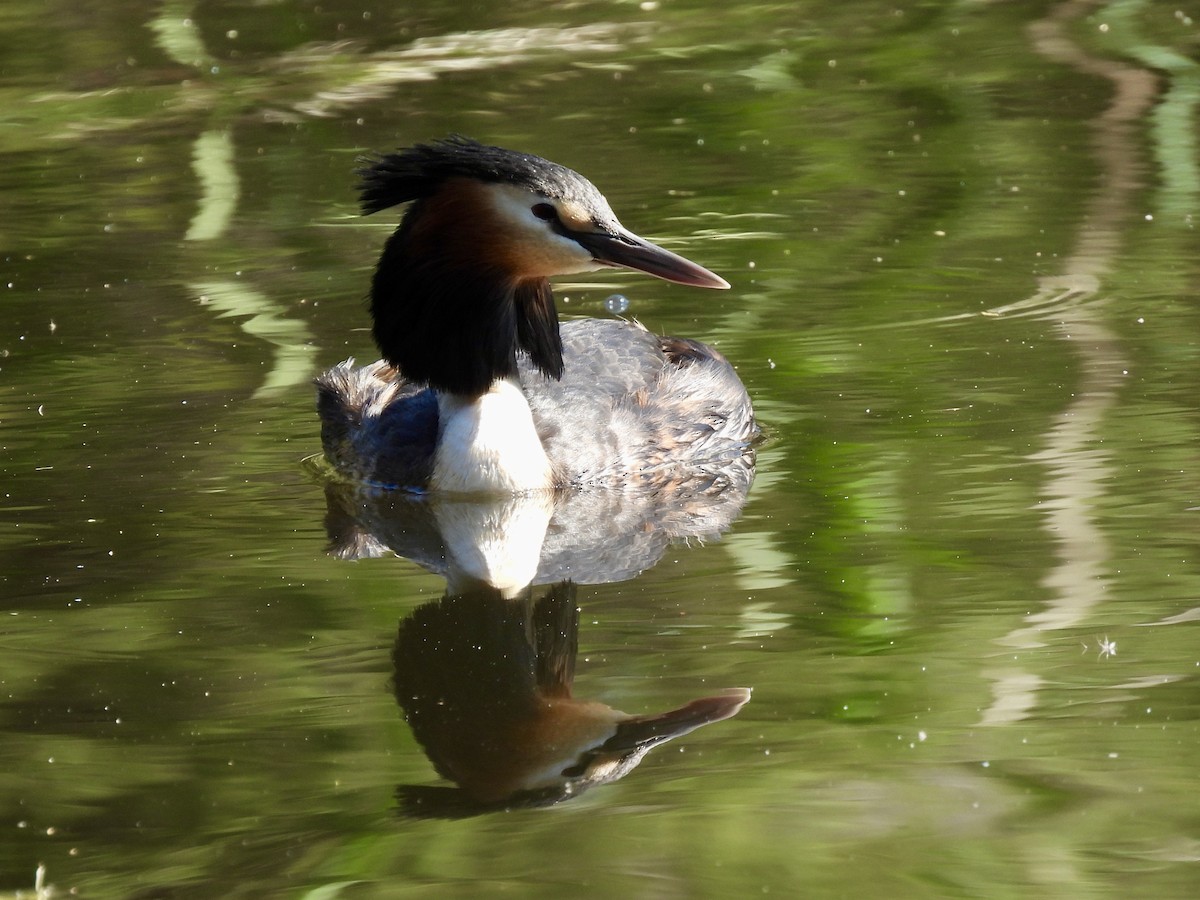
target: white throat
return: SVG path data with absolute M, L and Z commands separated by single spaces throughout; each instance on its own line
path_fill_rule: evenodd
M 438 392 L 439 434 L 430 486 L 436 490 L 457 492 L 516 493 L 552 488 L 551 466 L 536 431 L 528 403 L 515 378 L 494 381 L 488 392 L 476 399 L 468 399 L 449 393 Z

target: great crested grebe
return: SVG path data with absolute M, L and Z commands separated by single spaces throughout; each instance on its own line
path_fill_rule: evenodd
M 752 465 L 752 441 L 758 430 L 747 393 L 727 359 L 699 341 L 653 335 L 634 322 L 589 319 L 559 323 L 548 277 L 620 266 L 684 285 L 724 289 L 729 283 L 705 269 L 624 229 L 597 188 L 576 172 L 550 161 L 456 136 L 376 158 L 362 172 L 361 202 L 364 215 L 413 201 L 384 248 L 372 281 L 370 301 L 374 338 L 384 359 L 360 369 L 348 359 L 316 379 L 325 454 L 338 471 L 353 478 L 383 485 L 456 492 L 507 493 L 586 485 L 657 487 L 720 478 L 723 468 Z

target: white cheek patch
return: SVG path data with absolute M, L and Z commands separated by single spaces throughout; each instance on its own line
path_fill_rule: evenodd
M 551 223 L 540 219 L 532 213 L 532 207 L 540 203 L 548 203 L 558 209 L 567 227 L 585 229 L 579 222 L 591 223 L 578 205 L 553 201 L 515 186 L 502 184 L 489 184 L 484 192 L 492 205 L 510 252 L 520 264 L 520 268 L 532 274 L 546 277 L 592 271 L 603 267 L 592 258 L 592 254 L 575 241 L 555 232 Z

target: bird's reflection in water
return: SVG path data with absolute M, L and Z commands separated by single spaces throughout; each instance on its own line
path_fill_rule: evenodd
M 732 689 L 657 715 L 629 716 L 601 703 L 572 697 L 579 615 L 573 583 L 560 582 L 539 593 L 506 599 L 498 589 L 483 585 L 423 606 L 401 622 L 393 654 L 395 695 L 415 736 L 439 774 L 458 787 L 403 786 L 398 793 L 405 814 L 426 817 L 465 816 L 494 810 L 549 805 L 567 799 L 593 786 L 614 781 L 629 773 L 651 748 L 702 726 L 734 716 L 751 696 L 747 689 Z
M 326 483 L 326 525 L 332 555 L 349 560 L 396 554 L 449 579 L 451 593 L 462 573 L 512 593 L 529 585 L 569 580 L 585 585 L 624 581 L 655 565 L 672 543 L 718 539 L 740 515 L 755 473 L 752 460 L 741 459 L 712 481 L 668 490 L 584 491 L 540 492 L 487 499 L 407 493 L 332 481 Z
M 417 495 L 328 482 L 326 523 L 332 554 L 348 560 L 397 554 L 447 578 L 447 595 L 421 607 L 401 622 L 393 655 L 395 694 L 416 737 L 439 773 L 457 787 L 405 786 L 398 791 L 404 813 L 416 816 L 465 816 L 494 810 L 550 805 L 626 775 L 656 745 L 736 714 L 751 696 L 747 689 L 732 689 L 657 715 L 629 716 L 600 703 L 574 698 L 571 693 L 578 638 L 577 584 L 600 584 L 628 579 L 655 564 L 672 541 L 716 538 L 738 517 L 753 477 L 753 465 L 747 462 L 702 485 L 668 491 L 543 492 L 487 498 Z

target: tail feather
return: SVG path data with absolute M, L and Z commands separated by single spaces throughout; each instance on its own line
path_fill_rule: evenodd
M 437 433 L 437 403 L 431 391 L 403 380 L 395 368 L 383 361 L 357 368 L 354 359 L 347 359 L 315 378 L 323 448 L 327 458 L 340 472 L 356 479 L 412 487 L 423 486 L 428 479 Z

